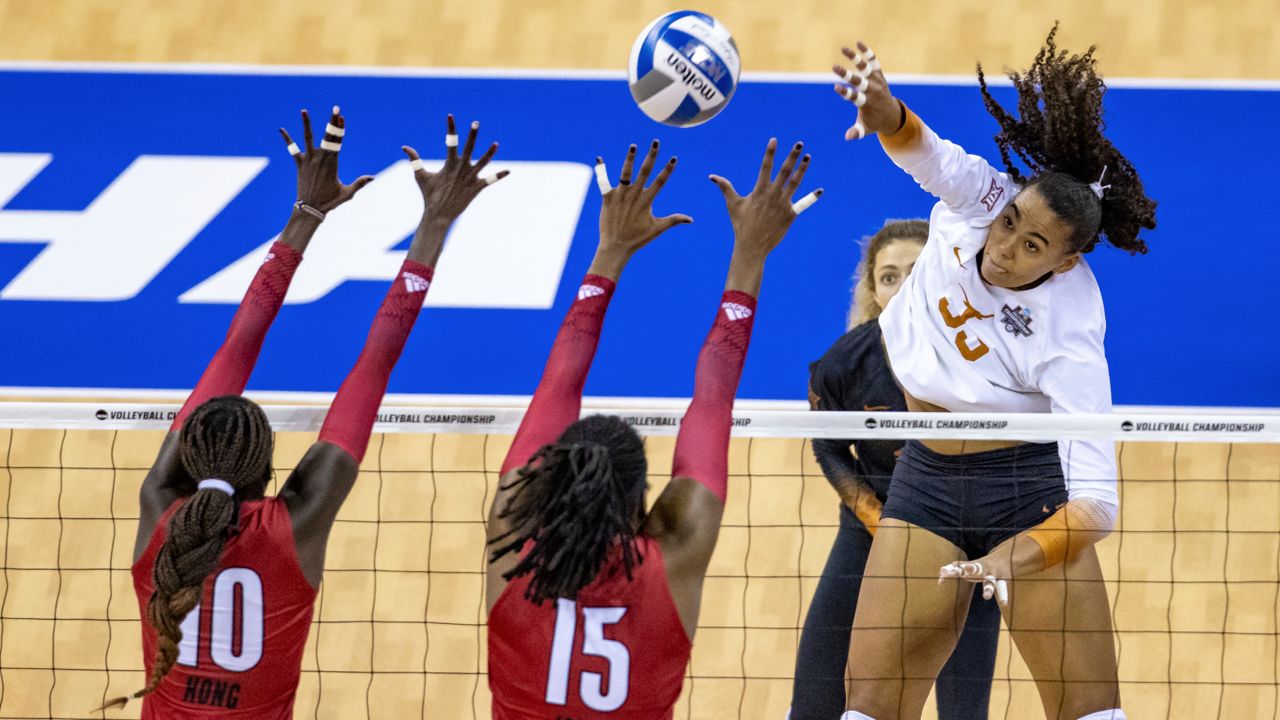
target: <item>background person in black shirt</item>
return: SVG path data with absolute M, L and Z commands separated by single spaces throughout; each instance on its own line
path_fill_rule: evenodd
M 845 710 L 845 674 L 853 620 L 863 572 L 902 441 L 814 439 L 812 448 L 824 474 L 841 498 L 839 530 L 809 609 L 798 649 L 790 717 L 794 720 L 837 720 Z M 905 401 L 889 367 L 877 318 L 909 273 L 928 236 L 928 222 L 921 220 L 888 221 L 865 245 L 863 256 L 854 277 L 854 299 L 849 316 L 849 328 L 810 369 L 809 394 L 811 409 L 821 411 L 906 411 Z M 955 650 L 936 681 L 939 720 L 986 719 L 1000 623 L 997 603 L 972 601 L 964 630 Z

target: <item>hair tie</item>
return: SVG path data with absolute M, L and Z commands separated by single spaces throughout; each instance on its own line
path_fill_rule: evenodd
M 201 480 L 197 485 L 197 490 L 203 490 L 210 489 L 219 491 L 231 496 L 235 496 L 235 490 L 231 484 L 224 480 L 215 478 Z
M 1102 182 L 1109 166 L 1105 165 L 1097 181 L 1089 184 L 1090 187 L 1098 198 L 1102 199 L 1104 194 L 1104 190 L 1109 189 L 1112 185 L 1102 185 Z

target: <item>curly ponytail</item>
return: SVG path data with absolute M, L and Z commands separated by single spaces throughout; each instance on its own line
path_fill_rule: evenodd
M 1008 74 L 1018 94 L 1018 119 L 1009 114 L 990 94 L 981 64 L 976 69 L 986 108 L 1002 128 L 995 138 L 1006 169 L 1015 180 L 1040 189 L 1051 209 L 1073 227 L 1072 244 L 1075 251 L 1090 252 L 1100 239 L 1132 254 L 1147 252 L 1146 242 L 1138 237 L 1140 229 L 1155 229 L 1155 202 L 1146 195 L 1136 169 L 1103 134 L 1102 99 L 1107 88 L 1097 72 L 1093 45 L 1083 54 L 1072 55 L 1056 47 L 1055 36 L 1059 25 L 1055 24 L 1029 70 Z M 1107 187 L 1100 201 L 1090 185 L 1095 181 Z M 1014 158 L 1030 169 L 1031 177 L 1025 177 Z
M 270 425 L 260 406 L 240 396 L 222 396 L 203 403 L 186 420 L 179 435 L 179 450 L 182 463 L 192 479 L 223 479 L 236 490 L 235 498 L 217 489 L 197 490 L 174 512 L 168 522 L 165 541 L 156 555 L 153 572 L 154 591 L 147 606 L 146 619 L 157 632 L 157 649 L 146 687 L 130 696 L 116 699 L 99 709 L 122 707 L 132 698 L 140 698 L 155 691 L 176 662 L 183 635 L 179 626 L 201 599 L 205 579 L 217 569 L 225 541 L 236 522 L 239 500 L 261 495 L 270 476 L 273 441 Z

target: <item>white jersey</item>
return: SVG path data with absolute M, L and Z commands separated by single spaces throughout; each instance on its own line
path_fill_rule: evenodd
M 987 284 L 980 276 L 979 265 L 988 227 L 1019 191 L 1012 178 L 936 134 L 912 115 L 902 131 L 883 142 L 891 159 L 939 199 L 931 214 L 928 240 L 910 275 L 879 318 L 895 378 L 911 396 L 953 411 L 1089 413 L 1110 413 L 1112 408 L 1108 366 L 1104 349 L 1105 318 L 1100 291 L 1091 269 L 1083 260 L 1066 273 L 1056 274 L 1032 289 L 1015 291 Z M 1058 443 L 1070 498 L 1089 497 L 1101 501 L 1113 512 L 1118 508 L 1114 442 L 1067 440 Z

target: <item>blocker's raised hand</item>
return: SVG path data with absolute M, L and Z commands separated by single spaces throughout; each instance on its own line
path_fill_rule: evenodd
M 304 108 L 301 112 L 304 134 L 305 150 L 299 148 L 284 128 L 278 129 L 297 165 L 297 208 L 322 220 L 325 214 L 353 197 L 355 193 L 375 178 L 367 175 L 359 177 L 352 184 L 343 184 L 338 177 L 338 157 L 345 134 L 345 121 L 338 106 L 334 106 L 319 148 L 315 147 L 309 114 Z
M 424 198 L 424 219 L 449 224 L 462 214 L 483 189 L 507 176 L 510 172 L 505 170 L 489 176 L 481 177 L 481 173 L 493 158 L 498 148 L 498 143 L 494 142 L 473 165 L 471 158 L 476 142 L 479 126 L 478 121 L 472 123 L 465 145 L 460 156 L 458 150 L 458 138 L 454 117 L 450 114 L 447 118 L 447 132 L 445 137 L 446 157 L 444 166 L 435 173 L 428 172 L 417 151 L 408 145 L 401 148 L 410 159 L 416 181 Z
M 902 121 L 902 110 L 897 100 L 893 97 L 875 54 L 867 45 L 860 41 L 856 43 L 856 49 L 842 48 L 842 54 L 854 63 L 851 70 L 839 65 L 833 65 L 833 71 L 842 82 L 833 86 L 837 94 L 857 107 L 857 116 L 854 124 L 846 131 L 845 140 L 860 139 L 874 133 L 883 132 L 891 134 L 900 128 Z
M 673 156 L 661 169 L 651 185 L 645 187 L 657 159 L 660 142 L 653 140 L 633 182 L 632 175 L 637 146 L 631 144 L 622 167 L 617 187 L 611 185 L 603 158 L 598 157 L 595 169 L 597 184 L 602 194 L 600 221 L 601 246 L 628 254 L 633 253 L 667 230 L 679 224 L 692 223 L 692 218 L 681 213 L 655 218 L 651 206 L 676 166 L 677 158 Z
M 809 166 L 811 158 L 807 154 L 802 157 L 803 143 L 797 141 L 785 160 L 776 177 L 773 177 L 773 163 L 778 141 L 774 138 L 768 142 L 755 186 L 747 196 L 740 196 L 730 181 L 718 175 L 711 175 L 710 179 L 722 190 L 734 230 L 736 247 L 764 256 L 778 245 L 797 216 L 815 202 L 823 193 L 823 189 L 817 189 L 797 201 L 792 200 Z

